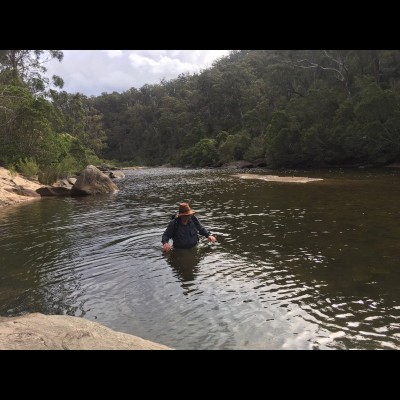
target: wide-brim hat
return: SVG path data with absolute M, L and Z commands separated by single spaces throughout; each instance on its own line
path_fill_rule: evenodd
M 179 206 L 179 210 L 177 215 L 178 217 L 183 216 L 189 216 L 195 214 L 195 212 L 190 206 L 188 203 L 181 203 Z

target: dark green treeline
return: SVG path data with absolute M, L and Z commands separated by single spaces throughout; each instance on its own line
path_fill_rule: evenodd
M 35 106 L 29 103 L 28 109 L 44 107 L 39 113 L 49 125 L 49 138 L 65 153 L 58 151 L 58 163 L 65 159 L 81 160 L 93 157 L 101 157 L 134 164 L 155 165 L 170 163 L 174 165 L 215 166 L 226 162 L 243 159 L 250 161 L 264 159 L 272 167 L 312 167 L 342 165 L 381 165 L 400 160 L 400 50 L 242 50 L 235 51 L 215 62 L 211 68 L 194 75 L 184 74 L 175 79 L 119 93 L 114 93 L 88 98 L 79 94 L 49 91 L 49 99 Z M 19 149 L 19 157 L 35 157 L 40 164 L 46 152 L 42 147 L 33 154 Z M 0 162 L 7 161 L 1 149 Z M 5 86 L 0 79 L 0 94 Z M 35 121 L 35 116 L 28 112 L 28 117 Z M 16 129 L 23 136 L 23 126 Z M 8 157 L 14 153 L 9 146 Z M 40 98 L 36 95 L 32 95 L 35 102 Z M 8 71 L 0 71 L 0 78 Z
M 236 51 L 214 63 L 212 68 L 195 75 L 182 75 L 175 79 L 121 93 L 105 94 L 93 99 L 94 105 L 104 116 L 104 123 L 108 138 L 108 147 L 104 153 L 107 157 L 122 160 L 133 160 L 140 164 L 159 164 L 170 162 L 179 165 L 208 166 L 239 159 L 253 160 L 265 157 L 269 164 L 278 167 L 339 165 L 344 164 L 371 164 L 378 165 L 400 160 L 400 52 L 396 50 L 381 51 L 375 50 L 311 51 L 244 50 Z
M 45 62 L 55 58 L 62 62 L 63 54 L 60 50 L 0 50 L 0 164 L 29 176 L 38 174 L 42 183 L 51 183 L 59 178 L 80 170 L 86 165 L 100 162 L 101 152 L 106 146 L 106 137 L 100 112 L 93 107 L 92 100 L 79 93 L 73 94 L 49 89 L 50 81 L 46 76 Z M 52 84 L 61 89 L 64 83 L 61 77 L 52 76 Z

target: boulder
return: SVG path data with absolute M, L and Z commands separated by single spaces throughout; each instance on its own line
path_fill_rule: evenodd
M 110 178 L 93 165 L 89 165 L 82 171 L 80 173 L 76 181 L 71 190 L 71 196 L 91 195 L 100 194 L 108 194 L 116 192 L 118 189 L 116 185 L 112 182 Z
M 0 317 L 0 350 L 167 350 L 172 348 L 128 334 L 115 331 L 99 324 L 79 317 L 68 316 L 64 315 L 46 315 L 39 313 L 34 313 L 16 317 L 7 318 Z
M 52 184 L 53 187 L 72 187 L 72 184 L 69 183 L 67 179 L 61 179 Z
M 71 188 L 59 186 L 47 186 L 39 188 L 36 191 L 39 195 L 44 197 L 49 196 L 70 196 L 71 194 Z
M 125 178 L 125 174 L 121 171 L 111 171 L 109 175 L 111 179 L 121 179 Z

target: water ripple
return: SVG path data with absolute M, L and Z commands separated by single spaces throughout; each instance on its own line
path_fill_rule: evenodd
M 252 180 L 239 181 L 229 171 L 173 169 L 128 170 L 118 193 L 111 196 L 94 196 L 82 198 L 47 199 L 10 210 L 0 210 L 0 315 L 15 315 L 36 311 L 40 312 L 84 316 L 118 330 L 134 334 L 178 348 L 215 349 L 261 349 L 400 348 L 400 300 L 397 289 L 400 279 L 397 263 L 400 256 L 397 198 L 400 193 L 399 174 L 393 171 L 365 177 L 358 171 L 348 176 L 342 173 L 303 171 L 297 175 L 324 176 L 326 181 L 298 186 Z M 176 250 L 165 256 L 161 251 L 161 234 L 181 201 L 190 201 L 203 224 L 212 230 L 219 240 L 218 245 L 209 245 L 203 237 L 196 249 Z M 287 171 L 288 176 L 295 175 L 295 171 Z M 267 173 L 261 169 L 252 173 Z

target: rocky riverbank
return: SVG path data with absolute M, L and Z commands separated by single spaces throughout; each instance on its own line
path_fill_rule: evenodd
M 14 317 L 10 318 L 0 317 L 0 350 L 167 350 L 172 348 L 146 340 L 136 336 L 115 331 L 99 324 L 82 318 L 63 315 L 46 315 L 38 313 L 34 313 L 18 317 Z
M 37 180 L 30 180 L 25 178 L 18 174 L 12 175 L 10 171 L 6 168 L 0 167 L 0 208 L 37 199 L 40 199 L 41 196 L 35 192 L 35 191 L 41 187 L 41 186 Z M 17 194 L 19 190 L 20 194 Z
M 43 197 L 56 196 L 79 196 L 112 193 L 118 192 L 118 186 L 112 181 L 125 178 L 123 171 L 102 171 L 95 166 L 89 165 L 79 173 L 77 178 L 62 179 L 51 186 L 44 186 L 34 179 L 28 179 L 16 173 L 12 172 L 0 166 L 0 208 L 3 207 Z

